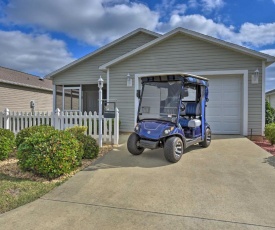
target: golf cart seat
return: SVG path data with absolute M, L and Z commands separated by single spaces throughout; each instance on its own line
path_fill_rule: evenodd
M 200 103 L 192 102 L 184 102 L 185 108 L 180 114 L 181 116 L 179 120 L 180 125 L 183 127 L 195 128 L 201 126 L 201 120 L 196 118 L 196 117 L 201 115 L 201 107 Z

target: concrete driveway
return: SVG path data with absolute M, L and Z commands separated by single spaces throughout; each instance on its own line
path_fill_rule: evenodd
M 275 228 L 275 158 L 245 138 L 236 136 L 216 136 L 209 148 L 205 149 L 195 146 L 190 148 L 177 164 L 169 164 L 164 158 L 162 150 L 147 151 L 139 156 L 132 156 L 127 152 L 125 144 L 111 152 L 99 160 L 94 165 L 79 173 L 62 185 L 36 201 L 6 213 L 0 216 L 0 229 L 138 229 L 270 229 Z

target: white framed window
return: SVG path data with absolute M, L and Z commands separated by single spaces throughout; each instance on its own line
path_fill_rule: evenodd
M 82 111 L 82 102 L 81 97 L 82 99 L 81 91 L 82 93 L 81 86 L 73 87 L 69 86 L 65 86 L 63 87 L 62 98 L 62 111 L 74 111 L 78 112 Z

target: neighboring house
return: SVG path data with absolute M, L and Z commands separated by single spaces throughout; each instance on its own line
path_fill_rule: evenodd
M 275 108 L 275 89 L 274 89 L 272 90 L 271 90 L 265 93 L 265 97 L 268 102 L 270 103 L 271 107 Z
M 255 51 L 205 35 L 182 28 L 178 28 L 162 35 L 143 29 L 138 29 L 78 60 L 46 76 L 54 81 L 54 98 L 57 87 L 61 87 L 65 90 L 70 90 L 71 87 L 79 93 L 79 105 L 78 110 L 83 111 L 96 110 L 98 105 L 98 93 L 97 82 L 101 74 L 104 80 L 104 93 L 109 100 L 117 100 L 117 106 L 120 112 L 121 126 L 121 131 L 132 131 L 136 122 L 136 115 L 138 104 L 138 99 L 135 95 L 140 86 L 140 78 L 143 74 L 154 73 L 181 72 L 196 74 L 210 79 L 209 96 L 210 100 L 207 107 L 207 119 L 214 134 L 233 134 L 250 135 L 251 131 L 253 135 L 263 135 L 265 120 L 265 68 L 275 62 L 275 57 Z M 259 73 L 259 78 L 252 82 L 255 71 Z M 64 102 L 61 110 L 69 110 L 72 108 L 66 108 Z M 132 78 L 133 84 L 128 84 L 128 77 Z M 53 103 L 54 108 L 57 108 L 57 103 Z
M 52 110 L 53 98 L 52 81 L 47 79 L 42 79 L 38 77 L 11 69 L 0 67 L 0 112 L 4 111 L 7 107 L 10 111 L 23 112 L 31 112 L 30 101 L 35 101 L 35 111 L 39 111 L 44 112 L 48 111 L 51 112 Z

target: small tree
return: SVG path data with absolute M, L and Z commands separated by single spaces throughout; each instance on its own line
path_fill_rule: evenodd
M 270 103 L 266 100 L 265 103 L 265 123 L 268 124 L 275 122 L 275 109 L 271 107 Z

